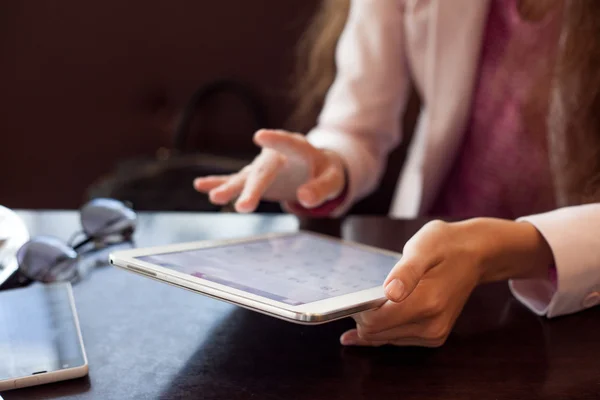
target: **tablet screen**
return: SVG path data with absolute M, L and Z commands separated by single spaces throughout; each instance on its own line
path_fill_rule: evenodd
M 382 285 L 389 272 L 398 260 L 397 257 L 306 234 L 299 234 L 209 248 L 136 257 L 137 259 L 247 292 L 291 305 L 300 305 L 373 288 Z
M 0 380 L 27 376 L 37 373 L 56 371 L 67 368 L 85 365 L 83 350 L 80 344 L 78 331 L 72 307 L 68 289 L 64 283 L 60 284 L 46 285 L 36 284 L 27 288 L 17 289 L 0 292 Z

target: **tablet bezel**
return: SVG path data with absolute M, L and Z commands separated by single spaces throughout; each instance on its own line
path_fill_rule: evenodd
M 300 230 L 301 231 L 271 233 L 240 238 L 209 240 L 117 251 L 110 254 L 109 259 L 111 264 L 131 272 L 247 308 L 293 322 L 308 324 L 316 324 L 346 317 L 364 310 L 373 309 L 385 302 L 385 294 L 382 286 L 372 288 L 331 298 L 295 306 L 190 275 L 157 265 L 150 262 L 139 260 L 138 257 L 193 250 L 211 248 L 272 239 L 289 236 L 308 235 L 324 240 L 373 252 L 388 255 L 399 259 L 403 256 L 399 253 L 362 244 L 312 232 Z

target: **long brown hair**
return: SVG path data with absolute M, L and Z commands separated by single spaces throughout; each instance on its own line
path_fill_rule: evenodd
M 568 0 L 564 15 L 563 32 L 550 103 L 549 122 L 551 156 L 554 157 L 554 171 L 559 193 L 563 198 L 558 201 L 565 204 L 576 204 L 600 201 L 600 0 Z
M 531 131 L 543 126 L 548 132 L 548 145 L 559 206 L 600 201 L 600 0 L 563 0 L 557 2 L 564 6 L 561 36 L 555 67 L 547 69 L 532 90 L 530 97 L 535 104 L 524 114 Z M 296 109 L 292 119 L 294 128 L 298 130 L 306 130 L 313 124 L 335 75 L 335 47 L 348 15 L 349 0 L 324 0 L 319 11 L 308 28 L 299 46 L 296 94 Z
M 297 55 L 296 85 L 293 93 L 296 106 L 290 122 L 292 129 L 299 131 L 305 131 L 311 127 L 323 104 L 324 98 L 335 77 L 336 72 L 335 59 L 335 50 L 337 42 L 345 24 L 349 10 L 349 0 L 323 0 L 315 16 L 307 28 L 299 43 Z

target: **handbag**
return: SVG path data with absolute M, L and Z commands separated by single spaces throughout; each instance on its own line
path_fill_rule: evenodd
M 207 104 L 218 95 L 225 93 L 233 95 L 239 99 L 252 116 L 254 121 L 253 132 L 268 125 L 265 107 L 258 95 L 248 87 L 238 82 L 227 80 L 219 80 L 198 88 L 192 95 L 185 106 L 174 131 L 171 149 L 158 149 L 156 157 L 126 160 L 118 164 L 114 170 L 91 185 L 87 194 L 88 200 L 99 197 L 113 198 L 128 203 L 138 211 L 188 211 L 201 212 L 232 211 L 231 205 L 223 207 L 212 204 L 206 194 L 196 192 L 192 185 L 194 178 L 199 176 L 232 174 L 237 172 L 253 160 L 212 154 L 199 151 L 188 147 L 192 124 L 199 109 Z M 260 203 L 257 212 L 281 212 L 280 204 L 264 202 Z

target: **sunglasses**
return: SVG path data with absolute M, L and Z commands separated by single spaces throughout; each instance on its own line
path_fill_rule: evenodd
M 80 209 L 80 219 L 82 230 L 78 232 L 66 243 L 55 237 L 45 236 L 34 237 L 23 245 L 17 252 L 18 270 L 21 285 L 33 281 L 47 283 L 68 281 L 73 283 L 82 279 L 92 268 L 91 258 L 86 256 L 99 250 L 121 244 L 134 244 L 132 239 L 137 219 L 136 214 L 131 207 L 117 200 L 100 198 L 89 202 Z M 107 258 L 95 258 L 102 263 L 106 264 Z

